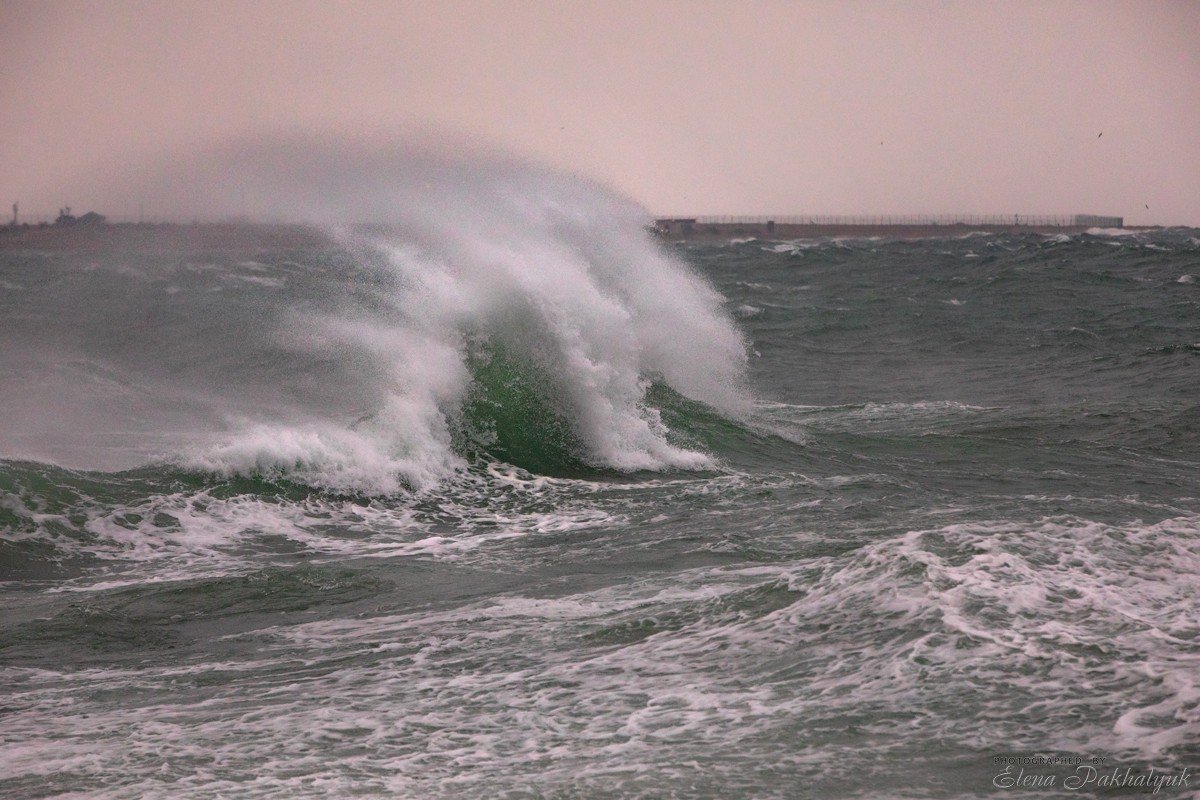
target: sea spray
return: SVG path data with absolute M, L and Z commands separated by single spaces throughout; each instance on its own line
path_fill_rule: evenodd
M 230 341 L 217 361 L 208 353 L 163 355 L 128 331 L 123 352 L 96 354 L 103 362 L 117 361 L 126 380 L 142 383 L 154 374 L 149 396 L 182 395 L 201 412 L 153 431 L 160 456 L 202 471 L 292 480 L 329 490 L 373 494 L 428 488 L 467 465 L 460 431 L 489 420 L 463 419 L 464 407 L 482 391 L 472 372 L 487 353 L 502 352 L 514 377 L 536 392 L 540 406 L 578 464 L 619 471 L 712 468 L 712 456 L 673 441 L 657 410 L 645 401 L 648 388 L 658 382 L 725 415 L 741 416 L 751 407 L 745 386 L 746 346 L 716 291 L 646 234 L 647 211 L 594 182 L 493 154 L 450 155 L 433 147 L 346 148 L 295 139 L 239 143 L 171 170 L 137 190 L 179 214 L 238 213 L 317 226 L 337 241 L 343 260 L 316 276 L 295 272 L 266 281 L 246 263 L 143 267 L 102 263 L 98 267 L 140 287 L 138 316 L 176 318 L 166 336 L 201 339 L 216 325 Z M 107 306 L 114 319 L 128 315 L 119 296 Z M 228 306 L 211 301 L 214 290 L 231 300 Z M 189 269 L 188 282 L 174 279 L 181 269 Z

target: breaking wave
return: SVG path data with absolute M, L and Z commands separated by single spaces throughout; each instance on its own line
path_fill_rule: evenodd
M 278 147 L 227 153 L 202 194 L 218 196 L 236 174 L 245 212 L 298 220 L 324 228 L 336 244 L 324 263 L 165 259 L 132 265 L 127 257 L 88 264 L 89 280 L 62 269 L 23 301 L 38 306 L 6 360 L 24 372 L 23 388 L 12 387 L 5 393 L 25 418 L 0 430 L 0 452 L 48 459 L 78 467 L 132 466 L 145 458 L 167 458 L 192 469 L 222 474 L 286 478 L 330 490 L 387 495 L 405 489 L 426 489 L 466 466 L 473 455 L 500 457 L 534 470 L 711 468 L 710 455 L 675 442 L 657 410 L 645 400 L 656 383 L 732 417 L 750 408 L 745 386 L 746 343 L 722 307 L 722 297 L 679 260 L 663 251 L 645 232 L 648 214 L 634 203 L 588 181 L 503 159 L 305 150 L 300 163 L 282 161 Z M 53 336 L 48 349 L 33 327 L 55 319 L 62 328 L 83 322 L 87 338 Z M 38 416 L 53 393 L 58 414 L 53 426 Z M 95 441 L 98 427 L 121 432 L 119 445 Z M 205 181 L 175 176 L 166 184 L 205 188 Z

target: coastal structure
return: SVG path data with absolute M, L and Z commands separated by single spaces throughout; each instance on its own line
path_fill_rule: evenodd
M 1081 215 L 1015 215 L 909 215 L 875 216 L 817 215 L 671 217 L 655 219 L 653 231 L 667 239 L 719 239 L 745 237 L 774 238 L 799 238 L 829 236 L 887 236 L 901 238 L 915 238 L 950 235 L 973 231 L 1023 233 L 1083 232 L 1090 228 L 1124 228 L 1123 216 Z
M 54 224 L 58 226 L 86 225 L 91 226 L 105 224 L 107 219 L 104 215 L 91 211 L 77 217 L 71 214 L 71 210 L 69 206 L 61 209 L 59 215 Z
M 54 223 L 0 225 L 0 250 L 80 251 L 207 252 L 226 250 L 261 250 L 266 251 L 331 248 L 335 245 L 325 233 L 313 227 L 296 224 L 236 222 L 192 223 L 151 223 L 111 222 L 102 214 L 91 212 L 78 216 L 73 215 L 69 207 L 63 207 Z

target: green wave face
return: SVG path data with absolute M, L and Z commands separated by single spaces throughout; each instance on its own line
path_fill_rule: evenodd
M 582 477 L 596 474 L 598 469 L 587 464 L 583 442 L 575 433 L 560 398 L 556 397 L 553 377 L 528 360 L 517 357 L 501 344 L 489 342 L 473 347 L 468 362 L 473 381 L 456 427 L 456 447 L 464 456 L 506 462 L 534 474 L 561 477 Z

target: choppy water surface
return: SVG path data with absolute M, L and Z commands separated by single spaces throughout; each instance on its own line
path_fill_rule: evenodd
M 96 256 L 12 252 L 1 255 L 0 592 L 0 793 L 13 797 L 971 797 L 998 794 L 996 756 L 1068 754 L 1164 773 L 1200 766 L 1200 243 L 1197 231 L 968 238 L 654 245 L 629 225 L 619 235 L 581 215 L 529 221 L 518 212 L 471 241 L 444 231 L 320 252 Z M 1029 796 L 1080 796 L 1059 786 Z

